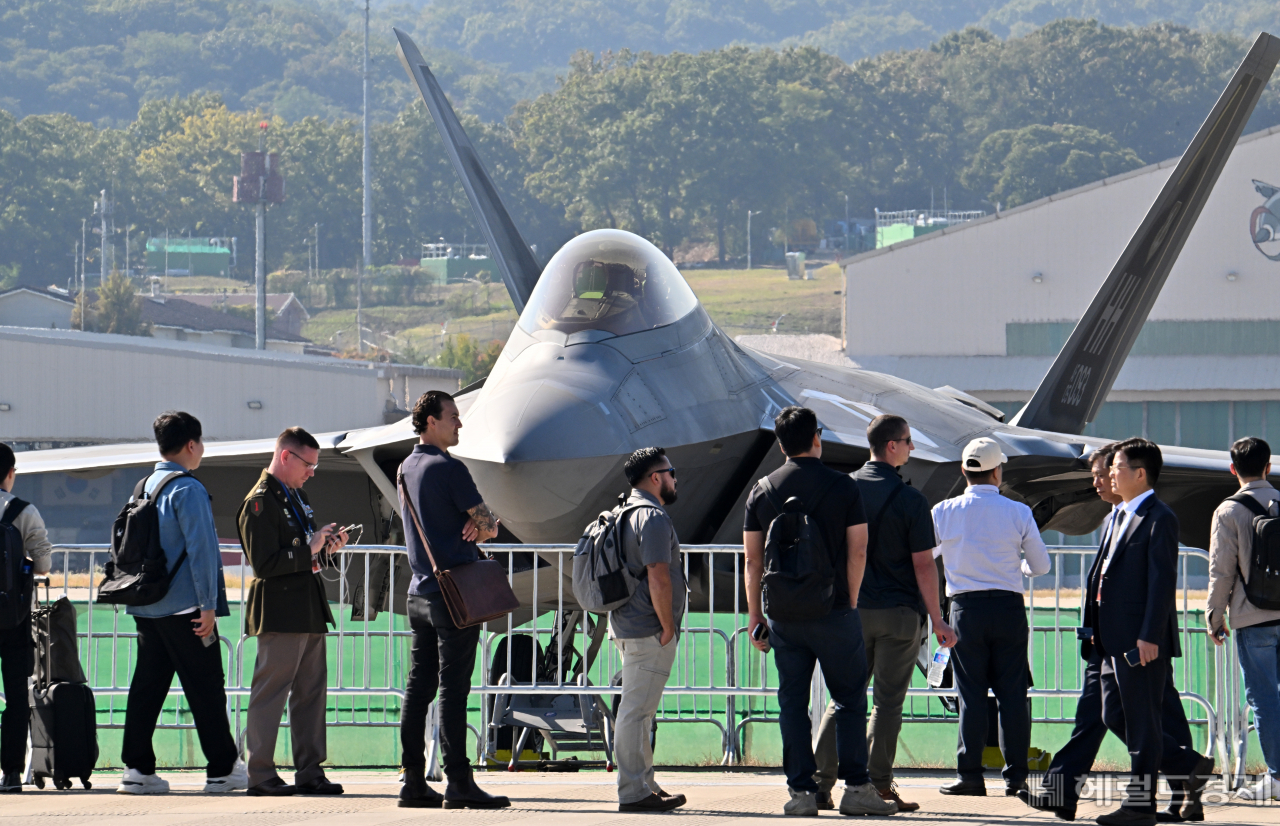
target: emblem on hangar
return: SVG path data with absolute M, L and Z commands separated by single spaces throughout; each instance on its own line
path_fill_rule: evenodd
M 1252 182 L 1256 191 L 1266 200 L 1262 205 L 1254 209 L 1250 218 L 1250 233 L 1254 246 L 1269 260 L 1280 261 L 1280 187 L 1254 179 Z

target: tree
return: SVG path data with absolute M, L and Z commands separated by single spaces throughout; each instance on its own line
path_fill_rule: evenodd
M 113 270 L 110 276 L 103 282 L 98 291 L 98 297 L 94 307 L 98 332 L 138 336 L 150 335 L 150 330 L 141 320 L 141 304 L 135 293 L 134 283 L 126 276 L 117 270 Z
M 502 351 L 503 343 L 495 339 L 482 346 L 467 333 L 448 337 L 442 350 L 436 357 L 436 366 L 458 369 L 463 372 L 463 386 L 469 385 L 488 376 Z
M 1037 124 L 1014 130 L 1001 130 L 990 135 L 981 144 L 973 161 L 963 174 L 961 180 L 970 190 L 986 191 L 988 200 L 1013 207 L 1068 189 L 1140 167 L 1144 164 L 1132 149 L 1121 147 L 1114 138 L 1086 127 L 1062 124 L 1051 127 Z

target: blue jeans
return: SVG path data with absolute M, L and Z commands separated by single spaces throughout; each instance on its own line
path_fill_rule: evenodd
M 1265 762 L 1272 775 L 1280 774 L 1280 626 L 1265 627 L 1245 627 L 1236 631 L 1237 650 L 1245 681 L 1247 701 L 1253 710 L 1258 735 Z
M 769 620 L 770 640 L 779 677 L 778 696 L 784 770 L 789 787 L 797 791 L 817 792 L 818 786 L 814 779 L 816 764 L 812 746 L 812 734 L 809 704 L 811 684 L 815 663 L 820 664 L 827 687 L 835 706 L 837 777 L 850 787 L 870 783 L 866 729 L 868 672 L 860 618 L 856 609 L 845 606 L 834 610 L 823 619 L 804 621 Z

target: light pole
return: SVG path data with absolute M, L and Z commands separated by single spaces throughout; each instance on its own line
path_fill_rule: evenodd
M 752 247 L 751 224 L 751 219 L 753 215 L 760 214 L 760 211 L 755 211 L 747 210 L 747 250 L 748 254 L 747 259 L 747 269 L 752 270 Z
M 370 91 L 369 68 L 369 30 L 370 0 L 365 0 L 364 21 L 363 67 L 362 74 L 363 100 L 362 126 L 363 138 L 362 170 L 363 186 L 363 208 L 362 221 L 363 237 L 362 262 L 365 267 L 372 266 L 372 234 L 373 230 L 372 213 L 370 121 L 369 101 Z

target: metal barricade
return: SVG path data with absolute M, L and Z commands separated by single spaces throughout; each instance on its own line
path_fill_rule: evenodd
M 743 557 L 741 545 L 686 546 L 684 573 L 705 583 L 706 604 L 683 614 L 675 664 L 657 718 L 661 724 L 700 724 L 718 731 L 721 741 L 712 758 L 725 765 L 742 762 L 747 726 L 777 721 L 776 676 L 771 661 L 749 643 L 745 598 L 741 591 Z M 590 620 L 579 613 L 571 591 L 572 545 L 488 545 L 485 550 L 507 566 L 509 581 L 525 607 L 519 614 L 481 627 L 479 674 L 471 690 L 482 698 L 476 734 L 478 761 L 489 758 L 490 699 L 501 694 L 559 695 L 588 693 L 609 699 L 622 693 L 613 679 L 622 666 L 615 647 L 606 643 L 579 683 L 568 682 L 565 664 L 589 650 Z M 350 546 L 322 576 L 339 584 L 336 628 L 327 635 L 330 655 L 330 696 L 336 698 L 328 726 L 397 727 L 410 660 L 410 627 L 392 590 L 397 565 L 406 565 L 404 546 Z M 1036 687 L 1030 690 L 1036 722 L 1071 723 L 1074 713 L 1069 701 L 1079 697 L 1084 672 L 1075 637 L 1088 568 L 1096 549 L 1089 546 L 1053 546 L 1051 571 L 1029 583 L 1027 601 L 1031 630 L 1027 647 Z M 1243 772 L 1248 727 L 1233 646 L 1213 646 L 1204 626 L 1202 589 L 1192 587 L 1189 564 L 1208 558 L 1204 550 L 1182 549 L 1179 561 L 1178 623 L 1184 652 L 1178 675 L 1184 701 L 1203 713 L 1188 716 L 1193 725 L 1204 726 L 1221 768 L 1230 775 Z M 121 628 L 121 610 L 90 603 L 108 552 L 108 545 L 55 546 L 52 585 L 81 606 L 80 656 L 94 693 L 107 699 L 104 727 L 123 727 L 119 698 L 128 694 L 136 633 Z M 239 559 L 239 566 L 227 565 L 232 616 L 219 622 L 219 638 L 226 647 L 228 708 L 237 737 L 242 735 L 257 643 L 243 632 L 250 571 L 238 545 L 223 545 L 224 559 Z M 515 687 L 489 677 L 499 639 L 521 634 L 555 653 L 555 679 L 534 679 Z M 921 680 L 909 692 L 904 722 L 954 722 L 956 718 L 936 711 L 936 699 L 955 692 L 926 688 Z M 172 712 L 159 728 L 186 728 L 181 688 L 171 688 Z M 820 675 L 815 678 L 813 705 L 815 724 L 826 699 Z M 372 579 L 391 576 L 375 601 Z M 508 645 L 504 673 L 512 673 L 513 645 Z M 361 583 L 357 593 L 350 593 L 349 582 Z M 433 763 L 439 748 L 428 746 Z

